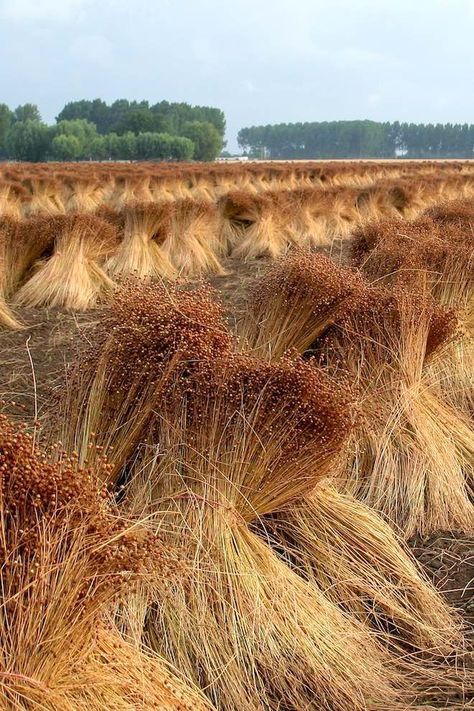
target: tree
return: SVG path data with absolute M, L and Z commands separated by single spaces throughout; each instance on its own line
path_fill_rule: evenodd
M 81 155 L 81 144 L 78 138 L 74 135 L 60 134 L 55 137 L 52 141 L 51 148 L 52 157 L 56 160 L 61 161 L 67 161 L 76 160 Z
M 169 146 L 170 153 L 168 159 L 173 160 L 185 160 L 183 161 L 191 160 L 194 156 L 195 146 L 192 140 L 183 136 L 173 136 Z
M 432 157 L 472 157 L 474 148 L 473 132 L 474 127 L 458 124 L 432 125 L 434 124 L 382 123 L 365 120 L 283 124 L 247 127 L 240 130 L 238 136 L 238 143 L 247 154 L 258 157 L 269 157 L 279 159 L 298 158 L 315 159 L 320 158 L 409 157 L 413 158 Z
M 27 103 L 17 107 L 14 112 L 14 117 L 15 121 L 24 122 L 28 120 L 41 121 L 41 116 L 37 105 L 31 103 Z
M 130 130 L 136 134 L 144 132 L 165 133 L 172 135 L 181 135 L 185 123 L 195 121 L 212 123 L 223 140 L 226 126 L 224 113 L 219 108 L 204 106 L 193 106 L 184 102 L 174 102 L 162 101 L 150 106 L 147 100 L 139 101 L 130 101 L 126 99 L 119 99 L 108 105 L 100 99 L 80 100 L 67 103 L 56 118 L 57 123 L 66 120 L 83 119 L 95 123 L 99 134 L 115 133 L 120 134 Z
M 51 143 L 51 133 L 49 127 L 40 121 L 29 119 L 25 121 L 18 121 L 11 126 L 6 136 L 6 147 L 8 156 L 17 160 L 36 162 L 44 161 L 47 156 Z
M 129 131 L 119 136 L 118 135 L 119 140 L 118 144 L 119 156 L 117 156 L 121 159 L 128 160 L 132 160 L 137 158 L 137 138 L 133 132 Z
M 116 127 L 116 132 L 120 134 L 129 131 L 136 135 L 140 133 L 149 132 L 153 132 L 154 126 L 154 117 L 149 108 L 140 108 L 129 111 L 118 123 Z
M 77 139 L 79 146 L 79 152 L 75 158 L 90 158 L 92 142 L 97 138 L 97 130 L 95 125 L 85 119 L 72 119 L 69 121 L 60 121 L 53 129 L 56 136 L 73 136 Z
M 6 152 L 6 135 L 13 122 L 14 114 L 6 104 L 0 104 L 0 158 L 5 156 Z
M 55 119 L 58 122 L 80 119 L 84 119 L 95 124 L 98 132 L 103 133 L 108 132 L 110 124 L 110 109 L 106 103 L 100 99 L 84 100 L 69 102 L 65 106 Z
M 136 154 L 137 159 L 146 160 L 188 160 L 192 157 L 194 149 L 194 145 L 192 141 L 184 137 L 174 136 L 165 133 L 148 132 L 139 134 L 136 138 L 137 149 Z
M 89 148 L 90 154 L 90 158 L 93 160 L 103 160 L 109 158 L 108 152 L 107 141 L 107 137 L 105 136 L 97 135 L 92 141 Z
M 191 140 L 194 145 L 194 159 L 202 161 L 212 161 L 216 159 L 223 147 L 223 139 L 214 125 L 208 122 L 191 121 L 185 123 L 182 130 L 182 135 Z
M 74 137 L 77 141 L 80 150 L 74 158 L 90 158 L 90 148 L 92 143 L 97 136 L 96 125 L 84 119 L 61 120 L 54 128 L 56 137 L 65 136 L 70 137 Z

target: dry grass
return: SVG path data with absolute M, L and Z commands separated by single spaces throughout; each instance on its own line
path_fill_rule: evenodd
M 313 352 L 335 377 L 350 381 L 359 391 L 362 405 L 360 423 L 346 468 L 347 490 L 380 512 L 407 536 L 439 530 L 473 530 L 474 512 L 469 497 L 473 481 L 474 439 L 464 414 L 449 406 L 429 365 L 451 341 L 456 325 L 454 314 L 437 306 L 417 288 L 412 291 L 396 288 L 392 291 L 368 286 L 361 277 L 316 255 L 296 255 L 285 258 L 255 283 L 248 310 L 239 326 L 244 341 L 267 358 L 277 359 L 290 348 L 305 356 Z
M 288 246 L 288 236 L 285 229 L 285 223 L 287 219 L 288 202 L 287 195 L 283 192 L 271 194 L 266 193 L 255 195 L 247 192 L 233 191 L 221 199 L 220 208 L 223 220 L 221 239 L 233 256 L 246 261 L 261 257 L 267 257 L 274 258 L 284 253 Z
M 292 568 L 321 591 L 334 603 L 361 621 L 374 627 L 379 637 L 389 645 L 415 649 L 426 654 L 444 656 L 462 647 L 461 622 L 423 575 L 406 548 L 390 527 L 373 510 L 350 495 L 340 493 L 332 482 L 328 481 L 318 485 L 310 495 L 263 521 L 261 535 L 270 540 L 275 548 Z
M 473 530 L 474 512 L 469 497 L 472 485 L 473 440 L 471 430 L 462 415 L 445 402 L 438 384 L 426 365 L 450 338 L 455 324 L 452 313 L 443 310 L 418 293 L 399 290 L 391 292 L 375 288 L 368 290 L 366 298 L 329 331 L 322 347 L 322 357 L 333 372 L 341 370 L 360 388 L 362 402 L 360 426 L 354 441 L 354 453 L 347 470 L 347 490 L 379 511 L 408 537 L 416 533 L 424 535 L 436 530 Z
M 24 181 L 23 185 L 27 192 L 27 199 L 22 204 L 22 213 L 24 217 L 45 216 L 51 216 L 65 213 L 65 208 L 61 193 L 61 182 L 51 177 L 47 173 L 37 176 L 31 175 Z
M 435 374 L 442 384 L 446 396 L 452 404 L 471 416 L 474 412 L 474 389 L 470 383 L 474 364 L 474 208 L 471 201 L 454 201 L 439 205 L 427 211 L 426 215 L 412 222 L 400 221 L 386 221 L 369 224 L 355 233 L 351 243 L 353 262 L 359 266 L 370 280 L 392 284 L 410 284 L 413 289 L 428 290 L 437 302 L 457 310 L 460 323 L 457 337 L 445 352 L 445 357 L 437 359 L 433 367 Z
M 10 280 L 9 271 L 10 267 L 9 262 L 9 253 L 14 242 L 17 232 L 18 222 L 10 217 L 0 218 L 0 325 L 11 330 L 18 330 L 22 328 L 22 324 L 16 318 L 8 305 L 6 300 L 9 295 L 9 284 Z

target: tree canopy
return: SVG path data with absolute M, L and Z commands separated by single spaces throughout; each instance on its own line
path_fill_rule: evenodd
M 143 132 L 168 133 L 172 135 L 182 135 L 183 126 L 188 122 L 195 121 L 210 123 L 215 127 L 222 139 L 224 137 L 226 125 L 224 113 L 218 108 L 202 106 L 195 106 L 185 103 L 172 103 L 163 101 L 150 105 L 148 101 L 130 101 L 126 99 L 118 99 L 109 105 L 100 99 L 93 100 L 80 100 L 67 103 L 57 117 L 57 121 L 76 119 L 85 119 L 95 124 L 99 134 L 115 133 L 120 134 L 130 131 L 136 134 Z
M 183 124 L 182 131 L 183 135 L 194 144 L 194 156 L 196 160 L 205 161 L 213 161 L 223 148 L 223 141 L 221 136 L 213 124 L 209 122 L 190 121 Z
M 367 120 L 280 124 L 248 127 L 240 130 L 238 136 L 238 143 L 245 152 L 252 156 L 278 159 L 357 158 L 391 158 L 399 156 L 410 158 L 437 158 L 441 157 L 462 158 L 473 158 L 474 146 L 474 125 L 462 124 L 428 124 L 376 122 Z
M 49 127 L 45 124 L 37 120 L 27 119 L 28 120 L 15 122 L 7 132 L 5 142 L 7 155 L 12 156 L 19 160 L 38 162 L 46 159 L 51 145 L 51 135 Z
M 49 126 L 43 123 L 37 105 L 27 104 L 18 107 L 13 111 L 5 104 L 0 104 L 0 158 L 9 158 L 32 161 L 52 160 L 188 160 L 192 159 L 210 161 L 216 158 L 222 147 L 226 124 L 223 112 L 216 108 L 163 101 L 153 105 L 146 101 L 130 101 L 122 98 L 109 105 L 100 99 L 68 102 L 57 117 L 55 125 Z

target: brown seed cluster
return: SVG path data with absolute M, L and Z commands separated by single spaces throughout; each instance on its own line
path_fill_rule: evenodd
M 464 284 L 468 282 L 474 283 L 474 209 L 469 207 L 469 202 L 453 201 L 427 211 L 425 215 L 413 221 L 395 220 L 385 220 L 363 226 L 354 233 L 351 243 L 351 251 L 353 264 L 359 267 L 370 280 L 382 279 L 388 283 L 400 283 L 407 286 L 409 282 L 414 289 L 431 284 L 435 297 L 441 282 L 448 282 L 454 289 L 457 283 Z
M 425 214 L 441 227 L 455 227 L 472 237 L 474 233 L 474 201 L 471 199 L 459 199 L 439 203 L 428 209 Z
M 365 266 L 368 259 L 372 252 L 377 248 L 379 257 L 383 249 L 383 268 L 388 273 L 395 271 L 412 258 L 412 255 L 421 241 L 437 233 L 437 228 L 432 220 L 427 217 L 412 222 L 400 219 L 387 219 L 377 222 L 370 222 L 356 229 L 351 238 L 351 255 L 353 264 L 358 267 Z
M 114 343 L 108 350 L 109 368 L 118 389 L 127 389 L 131 380 L 137 378 L 141 380 L 162 375 L 163 369 L 173 359 L 179 360 L 184 366 L 184 370 L 191 370 L 202 360 L 212 360 L 232 348 L 232 339 L 224 321 L 223 312 L 211 289 L 203 286 L 195 290 L 129 280 L 116 295 L 110 308 L 106 310 L 91 340 L 96 343 L 78 366 L 82 369 L 86 361 L 91 369 L 101 353 L 104 342 Z
M 227 328 L 221 307 L 208 287 L 184 288 L 155 284 L 129 279 L 116 294 L 112 304 L 105 310 L 80 347 L 64 387 L 57 392 L 57 398 L 51 410 L 52 441 L 59 438 L 71 448 L 79 450 L 81 463 L 86 459 L 91 437 L 97 446 L 104 447 L 117 475 L 139 444 L 150 419 L 159 411 L 166 390 L 186 381 L 190 374 L 199 369 L 202 362 L 213 362 L 232 350 L 232 337 Z
M 226 368 L 222 397 L 227 403 L 230 410 L 241 407 L 246 417 L 255 414 L 254 427 L 264 441 L 271 439 L 274 430 L 284 433 L 285 439 L 282 449 L 282 457 L 296 455 L 307 447 L 332 448 L 344 440 L 352 424 L 354 403 L 351 394 L 339 386 L 322 371 L 299 359 L 286 359 L 273 363 L 263 363 L 259 360 L 243 356 L 234 358 Z
M 209 451 L 221 449 L 224 441 L 235 442 L 226 450 L 231 452 L 236 442 L 249 440 L 249 451 L 271 453 L 271 469 L 275 471 L 292 464 L 295 477 L 309 476 L 306 461 L 312 461 L 312 466 L 325 455 L 337 452 L 354 425 L 356 407 L 353 395 L 350 390 L 335 381 L 311 362 L 287 358 L 271 363 L 243 355 L 228 355 L 223 359 L 207 362 L 189 379 L 185 387 L 171 393 L 163 407 L 170 421 L 179 421 L 182 417 L 179 413 L 185 412 L 186 440 L 197 446 L 206 446 Z
M 23 567 L 36 560 L 32 568 L 37 568 L 43 551 L 45 531 L 58 532 L 62 539 L 62 554 L 67 558 L 68 547 L 73 549 L 77 531 L 87 540 L 89 580 L 97 576 L 101 580 L 97 583 L 102 595 L 106 586 L 111 596 L 120 595 L 124 585 L 132 585 L 146 574 L 147 569 L 161 567 L 164 575 L 171 575 L 179 566 L 176 552 L 164 545 L 162 540 L 144 527 L 122 519 L 109 494 L 102 484 L 108 466 L 105 460 L 96 460 L 94 467 L 79 467 L 75 456 L 65 455 L 58 446 L 48 452 L 40 449 L 25 429 L 12 425 L 5 416 L 0 415 L 0 500 L 3 532 L 0 551 L 4 565 L 3 575 L 11 575 L 20 556 Z M 82 595 L 86 595 L 89 582 L 85 580 Z
M 324 362 L 333 362 L 336 353 L 336 363 L 341 363 L 357 354 L 358 359 L 367 358 L 366 362 L 385 367 L 391 363 L 397 363 L 408 335 L 414 337 L 416 333 L 423 333 L 425 337 L 423 349 L 425 359 L 454 336 L 458 323 L 455 311 L 439 306 L 428 295 L 399 286 L 390 289 L 379 287 L 368 287 L 353 308 L 345 313 L 326 333 L 315 346 Z
M 293 308 L 302 302 L 315 316 L 321 316 L 325 313 L 335 315 L 338 309 L 352 297 L 365 288 L 365 282 L 361 274 L 354 270 L 340 266 L 333 260 L 322 254 L 314 253 L 307 250 L 296 250 L 276 262 L 254 286 L 250 298 L 251 307 L 257 312 L 268 311 L 274 298 L 283 299 L 289 307 Z
M 368 286 L 360 272 L 337 264 L 326 256 L 306 250 L 298 249 L 279 259 L 262 277 L 255 281 L 249 295 L 246 311 L 239 324 L 239 330 L 244 347 L 248 348 L 262 357 L 273 359 L 294 351 L 301 355 L 310 349 L 313 342 L 336 320 L 345 312 L 355 307 Z
M 112 225 L 117 229 L 119 236 L 122 236 L 124 227 L 124 217 L 123 210 L 117 210 L 110 206 L 103 203 L 94 213 L 99 219 Z

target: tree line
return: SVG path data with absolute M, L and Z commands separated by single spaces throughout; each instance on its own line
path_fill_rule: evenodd
M 68 102 L 56 118 L 56 124 L 48 125 L 42 121 L 38 106 L 30 103 L 11 109 L 5 104 L 0 104 L 0 159 L 10 159 L 35 162 L 49 160 L 65 161 L 78 160 L 194 160 L 209 161 L 214 160 L 222 150 L 226 125 L 224 113 L 218 108 L 163 101 L 153 105 L 146 101 L 131 101 L 120 99 L 109 105 L 100 99 Z
M 392 122 L 378 122 L 366 120 L 356 121 L 335 121 L 280 124 L 242 128 L 238 135 L 238 142 L 244 153 L 252 157 L 279 159 L 356 158 L 392 158 L 396 157 L 417 158 L 474 158 L 474 124 L 423 124 Z

